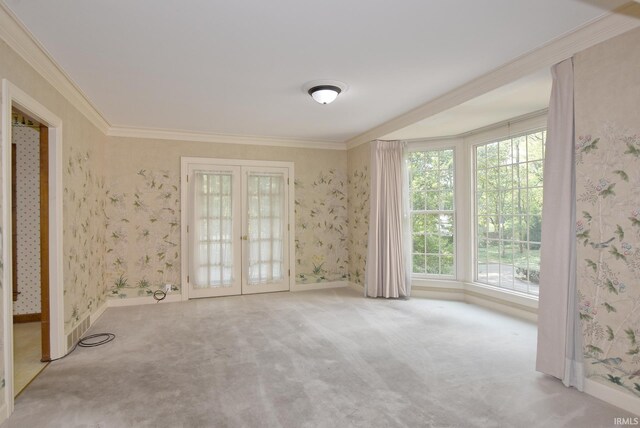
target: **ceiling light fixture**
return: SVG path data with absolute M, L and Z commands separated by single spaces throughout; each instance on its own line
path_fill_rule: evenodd
M 320 85 L 312 87 L 308 91 L 309 95 L 316 101 L 321 104 L 328 104 L 334 101 L 341 92 L 341 90 L 339 87 L 331 85 Z
M 337 98 L 339 94 L 343 93 L 347 90 L 347 85 L 341 82 L 330 80 L 321 80 L 309 82 L 303 86 L 303 90 L 309 94 L 315 101 L 321 104 L 329 104 Z

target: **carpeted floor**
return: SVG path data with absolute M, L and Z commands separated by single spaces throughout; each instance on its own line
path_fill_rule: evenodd
M 99 348 L 80 349 L 62 361 L 52 363 L 17 399 L 14 413 L 2 427 L 343 427 L 351 426 L 370 427 L 597 427 L 614 425 L 614 418 L 633 416 L 596 399 L 563 386 L 560 382 L 534 372 L 536 326 L 468 304 L 415 298 L 408 301 L 367 300 L 351 289 L 326 290 L 193 300 L 188 302 L 108 309 L 89 332 L 114 332 L 116 340 Z

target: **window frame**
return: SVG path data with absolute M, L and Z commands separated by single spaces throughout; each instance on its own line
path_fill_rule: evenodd
M 459 253 L 460 243 L 459 232 L 459 218 L 458 214 L 460 204 L 465 202 L 461 199 L 459 190 L 464 177 L 461 173 L 459 165 L 460 159 L 464 157 L 464 150 L 462 139 L 456 138 L 452 139 L 416 140 L 408 142 L 408 153 L 430 151 L 436 151 L 452 149 L 454 158 L 453 169 L 454 184 L 453 189 L 454 196 L 453 215 L 452 214 L 454 235 L 453 246 L 453 274 L 449 275 L 426 273 L 414 273 L 412 266 L 411 273 L 412 280 L 443 280 L 447 281 L 456 280 L 463 277 L 460 271 Z M 409 228 L 409 233 L 411 241 L 411 259 L 413 256 L 413 235 L 412 226 L 410 223 Z M 408 214 L 409 222 L 411 222 L 412 211 L 409 203 L 409 210 Z M 411 189 L 408 189 L 409 197 Z
M 471 203 L 470 218 L 472 225 L 471 241 L 472 261 L 471 271 L 472 275 L 471 279 L 472 283 L 484 287 L 489 287 L 496 290 L 511 293 L 522 295 L 533 298 L 537 300 L 539 295 L 521 291 L 479 281 L 478 278 L 478 266 L 479 262 L 478 249 L 478 222 L 476 221 L 478 216 L 477 208 L 478 204 L 477 197 L 477 184 L 476 180 L 477 170 L 477 147 L 510 139 L 510 140 L 544 131 L 545 135 L 544 145 L 546 145 L 546 134 L 547 127 L 545 122 L 545 125 L 526 129 L 519 132 L 510 132 L 508 134 L 470 143 L 468 149 L 471 163 L 470 178 L 470 199 Z M 546 157 L 546 146 L 542 151 Z M 502 242 L 507 240 L 499 238 L 498 241 Z M 541 161 L 544 163 L 544 155 Z M 539 188 L 543 189 L 543 185 Z M 526 162 L 533 162 L 528 160 Z
M 429 289 L 462 290 L 488 296 L 500 300 L 533 308 L 537 307 L 538 296 L 483 283 L 477 282 L 477 258 L 476 253 L 477 241 L 475 195 L 475 146 L 538 131 L 547 129 L 547 113 L 546 109 L 531 114 L 518 117 L 458 135 L 406 140 L 408 152 L 439 149 L 455 147 L 454 179 L 455 211 L 454 216 L 455 252 L 454 256 L 455 276 L 449 277 L 411 273 L 412 285 Z

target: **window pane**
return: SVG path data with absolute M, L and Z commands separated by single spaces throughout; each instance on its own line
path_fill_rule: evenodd
M 413 253 L 422 254 L 426 253 L 425 236 L 425 235 L 418 234 L 414 234 L 413 237 Z
M 427 258 L 427 273 L 432 274 L 440 274 L 439 257 L 438 255 L 428 255 Z
M 454 275 L 454 267 L 453 256 L 443 256 L 441 259 L 441 273 L 444 275 Z
M 533 162 L 529 162 L 528 167 L 528 187 L 542 187 L 543 161 L 541 160 Z
M 500 165 L 512 165 L 511 142 L 510 138 L 509 140 L 499 141 L 499 158 L 498 160 Z
M 412 268 L 414 273 L 424 273 L 426 272 L 425 261 L 425 255 L 419 254 L 415 254 L 414 253 L 412 263 L 413 261 L 413 266 Z
M 441 204 L 440 209 L 445 210 L 453 210 L 454 202 L 454 195 L 453 190 L 449 190 L 451 191 L 445 191 L 441 192 Z
M 486 149 L 487 151 L 486 155 L 487 159 L 487 168 L 495 167 L 499 165 L 498 147 L 498 142 L 493 142 L 495 143 L 490 143 L 486 145 Z
M 424 210 L 425 208 L 425 195 L 423 191 L 417 191 L 412 193 L 411 201 L 412 207 L 412 209 L 417 210 Z
M 475 224 L 477 237 L 476 256 L 476 281 L 535 295 L 538 295 L 539 267 L 539 256 L 541 233 L 542 194 L 545 132 L 541 131 L 494 142 L 475 147 L 475 187 Z
M 426 238 L 427 243 L 426 248 L 426 253 L 438 254 L 439 252 L 439 237 L 435 235 L 428 235 Z
M 424 234 L 426 230 L 426 219 L 424 214 L 413 214 L 412 217 L 412 230 L 414 234 Z
M 541 132 L 527 135 L 527 149 L 528 157 L 527 155 L 529 161 L 538 160 L 544 159 L 543 150 L 544 152 L 544 142 L 543 137 Z
M 485 170 L 487 167 L 487 158 L 486 145 L 484 145 L 477 148 L 476 157 L 476 164 L 478 169 L 481 170 Z
M 426 209 L 429 210 L 438 210 L 439 208 L 439 193 L 434 191 L 428 191 L 430 192 L 426 192 L 425 196 L 426 204 Z
M 444 236 L 440 237 L 440 253 L 446 255 L 453 255 L 454 246 L 453 245 L 453 236 Z
M 453 276 L 455 261 L 455 238 L 454 217 L 455 209 L 454 178 L 455 155 L 453 149 L 438 149 L 409 153 L 411 215 L 413 262 L 413 273 L 420 274 Z

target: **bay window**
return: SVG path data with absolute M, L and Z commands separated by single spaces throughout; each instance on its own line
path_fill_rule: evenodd
M 543 170 L 546 132 L 543 127 L 547 119 L 541 115 L 533 118 L 449 139 L 410 142 L 408 154 L 412 275 L 419 283 L 427 286 L 435 280 L 456 280 L 461 283 L 507 291 L 537 299 L 540 268 Z

